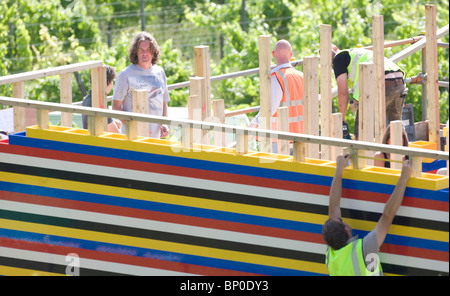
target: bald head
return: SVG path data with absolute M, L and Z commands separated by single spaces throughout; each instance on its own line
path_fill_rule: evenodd
M 290 43 L 286 40 L 279 40 L 275 45 L 272 54 L 274 58 L 277 65 L 290 62 L 290 58 L 292 57 L 292 49 Z

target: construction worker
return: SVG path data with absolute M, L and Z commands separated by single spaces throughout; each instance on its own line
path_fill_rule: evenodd
M 356 48 L 339 51 L 336 45 L 332 44 L 332 53 L 333 67 L 338 89 L 339 112 L 342 114 L 344 131 L 344 138 L 348 138 L 348 125 L 345 119 L 346 112 L 349 104 L 352 112 L 356 114 L 354 129 L 355 138 L 358 139 L 358 122 L 359 118 L 358 113 L 359 89 L 359 64 L 362 62 L 373 62 L 373 51 L 362 48 Z M 386 112 L 386 118 L 387 124 L 394 120 L 401 120 L 404 101 L 407 91 L 404 79 L 405 77 L 405 72 L 388 58 L 384 58 L 385 76 L 385 90 Z M 349 100 L 349 87 L 352 90 L 353 94 Z
M 290 61 L 293 55 L 291 46 L 289 42 L 285 40 L 279 40 L 275 45 L 272 54 L 276 63 L 276 67 L 271 72 L 271 130 L 278 130 L 276 121 L 277 117 L 277 109 L 280 107 L 289 106 L 289 132 L 296 133 L 303 133 L 303 73 L 295 69 L 290 63 Z M 260 113 L 258 113 L 249 126 L 255 128 L 259 127 L 260 123 Z M 277 142 L 273 140 L 273 153 L 277 153 Z
M 407 184 L 412 172 L 412 163 L 409 159 L 404 162 L 400 177 L 394 190 L 384 208 L 383 212 L 374 229 L 361 239 L 357 237 L 352 237 L 352 230 L 350 226 L 342 221 L 340 202 L 342 194 L 342 174 L 344 169 L 348 164 L 350 156 L 348 154 L 338 156 L 336 162 L 336 168 L 330 191 L 329 210 L 329 218 L 325 223 L 322 230 L 322 235 L 328 246 L 326 253 L 326 262 L 330 275 L 344 276 L 349 275 L 382 275 L 382 270 L 378 255 L 379 249 L 385 238 L 395 216 L 402 202 Z

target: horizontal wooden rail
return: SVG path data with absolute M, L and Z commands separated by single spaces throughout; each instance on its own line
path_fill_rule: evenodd
M 56 67 L 33 71 L 21 73 L 0 77 L 0 85 L 8 84 L 17 82 L 31 80 L 51 76 L 65 74 L 74 72 L 79 71 L 86 70 L 102 66 L 104 64 L 100 61 L 89 61 L 73 64 Z
M 189 120 L 183 120 L 165 117 L 127 112 L 80 106 L 62 105 L 63 104 L 27 100 L 0 96 L 0 105 L 24 107 L 50 111 L 56 111 L 82 114 L 95 117 L 111 117 L 127 121 L 135 121 L 164 124 L 172 126 L 181 126 L 182 128 L 199 129 L 210 131 L 228 132 L 243 136 L 256 135 L 263 137 L 269 137 L 296 142 L 326 145 L 342 147 L 346 147 L 351 150 L 361 150 L 378 151 L 407 155 L 411 157 L 420 157 L 445 160 L 449 161 L 449 156 L 448 152 L 438 151 L 407 147 L 341 139 L 335 138 L 275 131 L 244 127 L 208 122 Z

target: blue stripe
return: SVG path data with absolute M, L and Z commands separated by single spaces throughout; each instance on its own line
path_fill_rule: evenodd
M 315 233 L 321 233 L 322 229 L 322 225 L 272 218 L 214 210 L 185 206 L 133 199 L 106 195 L 101 195 L 89 193 L 59 189 L 14 183 L 4 182 L 0 182 L 0 189 L 6 191 L 63 199 L 94 203 L 101 205 L 102 204 L 136 209 L 153 211 L 218 220 L 270 227 Z
M 258 216 L 213 210 L 155 202 L 139 200 L 106 195 L 102 195 L 59 189 L 5 182 L 0 182 L 0 189 L 6 191 L 57 198 L 100 204 L 104 204 L 129 208 L 146 210 L 211 219 L 256 225 L 298 231 L 321 234 L 323 225 Z M 442 251 L 448 252 L 450 243 L 431 240 L 388 234 L 384 242 L 400 245 Z M 363 238 L 368 232 L 354 229 L 355 233 Z
M 10 135 L 9 144 L 16 145 L 76 153 L 129 160 L 181 167 L 228 173 L 232 174 L 245 175 L 287 181 L 306 183 L 325 186 L 331 186 L 332 177 L 293 172 L 241 165 L 186 158 L 182 157 L 182 151 L 179 157 L 117 149 L 55 141 L 32 138 L 27 138 L 22 134 Z M 368 192 L 372 192 L 386 194 L 391 194 L 396 186 L 392 185 L 347 179 L 343 179 L 342 187 L 352 189 Z M 431 191 L 426 189 L 412 188 L 408 187 L 405 192 L 406 196 L 417 198 L 447 202 L 449 201 L 448 190 Z
M 304 276 L 315 276 L 324 274 L 268 266 L 213 258 L 185 254 L 131 246 L 108 243 L 58 236 L 13 230 L 0 228 L 0 236 L 5 238 L 46 244 L 51 245 L 98 251 L 106 252 L 116 254 L 120 254 L 183 263 L 223 269 L 267 275 Z

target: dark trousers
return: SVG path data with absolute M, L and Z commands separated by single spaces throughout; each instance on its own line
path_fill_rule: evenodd
M 392 79 L 385 79 L 385 91 L 386 113 L 386 120 L 388 125 L 392 121 L 402 119 L 402 113 L 405 97 L 407 93 L 407 89 L 405 84 L 403 78 L 396 78 Z M 356 109 L 356 115 L 354 127 L 354 133 L 356 140 L 359 136 L 359 119 L 358 102 L 354 100 L 352 102 L 357 104 Z

